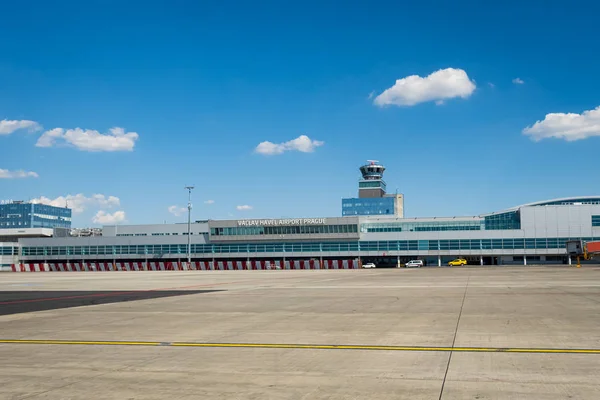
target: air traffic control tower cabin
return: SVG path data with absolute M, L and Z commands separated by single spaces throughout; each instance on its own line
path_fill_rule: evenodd
M 386 184 L 383 178 L 385 167 L 375 160 L 369 160 L 368 163 L 360 167 L 362 177 L 359 182 L 358 198 L 342 198 L 342 216 L 370 215 L 381 216 L 386 215 L 395 216 L 400 218 L 404 218 L 404 201 L 402 194 L 386 194 Z

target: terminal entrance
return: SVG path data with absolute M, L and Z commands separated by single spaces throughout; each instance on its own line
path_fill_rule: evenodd
M 381 256 L 361 257 L 361 264 L 371 263 L 375 264 L 378 268 L 394 268 L 398 267 L 398 262 L 402 268 L 408 262 L 412 260 L 422 260 L 424 266 L 433 267 L 437 267 L 438 263 L 443 267 L 447 266 L 450 261 L 457 259 L 464 259 L 467 261 L 467 265 L 480 265 L 483 259 L 483 265 L 501 265 L 501 260 L 499 256 L 485 256 L 481 258 L 479 256 L 445 255 L 439 256 L 435 255 L 421 256 L 400 256 L 399 258 L 396 256 Z
M 483 265 L 498 265 L 498 257 L 483 257 Z
M 392 257 L 388 256 L 379 256 L 377 257 L 361 257 L 361 264 L 363 265 L 369 263 L 375 264 L 377 268 L 397 268 L 397 257 L 395 256 Z

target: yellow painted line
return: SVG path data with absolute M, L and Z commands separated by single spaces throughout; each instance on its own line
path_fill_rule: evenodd
M 600 354 L 600 349 L 575 349 L 545 348 L 505 348 L 483 347 L 442 347 L 420 346 L 396 346 L 374 345 L 330 345 L 296 344 L 250 343 L 207 343 L 185 342 L 117 341 L 82 341 L 60 340 L 38 340 L 16 339 L 0 339 L 0 344 L 26 344 L 49 345 L 85 345 L 108 346 L 151 346 L 174 347 L 219 348 L 244 348 L 289 349 L 330 350 L 366 350 L 389 351 L 412 351 L 435 352 L 472 352 L 495 353 L 533 353 L 580 354 Z
M 35 344 L 58 345 L 102 345 L 107 346 L 111 345 L 120 346 L 157 346 L 161 345 L 161 342 L 151 342 L 129 341 L 80 341 L 58 340 L 30 340 L 24 339 L 10 340 L 0 339 L 0 344 Z

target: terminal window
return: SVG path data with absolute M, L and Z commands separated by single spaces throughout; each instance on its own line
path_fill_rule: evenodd
M 431 221 L 409 222 L 385 223 L 381 223 L 361 224 L 361 232 L 410 232 L 451 231 L 480 230 L 482 229 L 482 220 L 474 220 L 472 221 Z
M 7 246 L 2 246 L 4 247 L 0 247 L 0 255 L 9 256 L 14 255 L 18 255 L 18 249 L 17 247 Z
M 565 205 L 583 205 L 581 204 L 590 205 L 596 205 L 600 204 L 600 198 L 593 198 L 589 199 L 583 199 L 563 200 L 547 202 L 536 204 L 536 206 L 544 206 Z
M 592 226 L 595 227 L 600 227 L 600 215 L 593 215 L 592 218 Z
M 520 215 L 519 211 L 511 211 L 513 212 L 508 212 L 486 216 L 484 218 L 484 222 L 485 230 L 502 230 L 521 229 Z
M 376 241 L 289 243 L 246 243 L 224 244 L 192 244 L 192 249 L 193 254 L 280 252 L 300 252 L 313 253 L 323 251 L 333 251 L 337 252 L 350 251 L 411 251 L 450 250 L 454 251 L 467 250 L 491 250 L 558 249 L 565 249 L 566 242 L 574 238 L 556 238 L 474 239 Z M 118 245 L 96 246 L 58 246 L 22 247 L 22 256 L 64 256 L 63 259 L 77 259 L 86 255 L 145 255 L 186 254 L 187 248 L 185 244 L 161 244 L 157 245 Z M 18 247 L 0 247 L 0 251 L 5 255 L 18 254 Z M 600 238 L 585 237 L 575 239 L 586 241 L 600 240 Z
M 357 233 L 358 230 L 357 225 L 308 225 L 304 226 L 286 226 L 264 227 L 260 226 L 256 227 L 233 227 L 211 228 L 211 236 L 233 236 L 272 235 L 284 235 L 288 234 L 292 235 L 307 234 L 334 234 Z

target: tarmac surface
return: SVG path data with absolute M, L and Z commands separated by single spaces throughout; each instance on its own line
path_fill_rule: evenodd
M 298 271 L 0 273 L 0 399 L 455 399 L 600 399 L 600 267 L 494 267 Z

